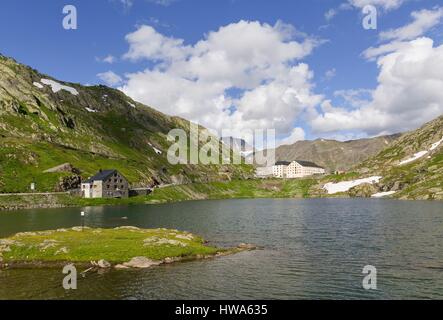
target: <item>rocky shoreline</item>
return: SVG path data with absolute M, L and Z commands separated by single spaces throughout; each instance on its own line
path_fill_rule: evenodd
M 259 249 L 256 245 L 243 243 L 236 247 L 225 249 L 214 254 L 186 256 L 182 257 L 170 257 L 160 260 L 153 260 L 142 256 L 132 258 L 130 261 L 114 264 L 102 259 L 98 261 L 82 262 L 64 261 L 46 262 L 48 261 L 16 261 L 5 263 L 3 263 L 0 256 L 0 269 L 43 269 L 60 268 L 70 264 L 86 269 L 83 273 L 103 270 L 107 270 L 116 269 L 114 270 L 147 269 L 153 267 L 164 265 L 170 265 L 176 263 L 193 261 L 214 259 L 248 251 L 253 251 Z

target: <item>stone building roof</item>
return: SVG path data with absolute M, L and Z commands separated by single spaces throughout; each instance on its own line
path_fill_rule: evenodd
M 117 173 L 117 170 L 113 169 L 115 170 L 101 170 L 94 176 L 83 182 L 86 183 L 91 183 L 95 181 L 104 181 L 106 180 L 113 175 L 115 174 L 113 173 Z

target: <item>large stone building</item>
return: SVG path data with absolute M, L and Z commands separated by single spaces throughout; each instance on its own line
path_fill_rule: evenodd
M 291 162 L 285 161 L 280 161 L 276 163 L 273 167 L 273 176 L 279 178 L 300 178 L 315 175 L 321 174 L 325 174 L 325 169 L 312 162 L 299 160 L 296 160 Z
M 284 161 L 280 161 L 276 163 L 275 164 L 272 168 L 273 174 L 274 177 L 281 178 L 285 178 L 286 176 L 286 170 L 287 168 L 290 164 L 290 162 Z
M 100 170 L 96 175 L 81 183 L 81 188 L 83 198 L 129 198 L 129 184 L 126 178 L 116 170 Z

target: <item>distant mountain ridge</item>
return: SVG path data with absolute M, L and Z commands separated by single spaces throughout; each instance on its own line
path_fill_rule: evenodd
M 384 136 L 373 138 L 354 140 L 342 142 L 334 140 L 320 139 L 313 141 L 299 141 L 291 145 L 283 145 L 275 149 L 276 161 L 284 161 L 303 160 L 313 162 L 325 168 L 330 172 L 339 171 L 346 171 L 365 160 L 378 153 L 388 146 L 394 141 L 399 138 L 402 134 L 393 134 L 395 135 Z
M 222 137 L 221 140 L 224 144 L 229 146 L 235 151 L 239 153 L 244 157 L 247 157 L 253 153 L 254 153 L 255 149 L 244 140 L 244 139 L 232 137 Z

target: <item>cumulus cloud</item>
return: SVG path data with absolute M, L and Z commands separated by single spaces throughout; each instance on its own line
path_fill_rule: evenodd
M 330 9 L 326 12 L 324 16 L 326 17 L 324 18 L 328 21 L 334 18 L 338 13 L 338 9 L 331 8 L 333 9 Z
M 332 79 L 336 76 L 336 69 L 334 68 L 332 68 L 326 71 L 324 76 L 324 80 L 328 81 Z
M 130 45 L 130 49 L 124 56 L 125 59 L 136 61 L 146 59 L 146 60 L 161 61 L 171 61 L 183 59 L 187 56 L 186 52 L 189 51 L 186 46 L 183 45 L 184 40 L 164 36 L 156 31 L 152 26 L 143 25 L 136 31 L 126 36 L 126 40 Z
M 337 97 L 341 98 L 346 106 L 352 108 L 359 108 L 364 106 L 369 103 L 372 96 L 372 90 L 359 88 L 361 89 L 338 90 L 334 92 L 334 96 Z
M 185 44 L 184 40 L 162 35 L 150 26 L 142 26 L 126 37 L 130 48 L 123 58 L 133 61 L 149 60 L 153 66 L 145 70 L 127 75 L 127 81 L 120 89 L 138 101 L 154 106 L 165 113 L 184 117 L 216 130 L 227 129 L 237 130 L 263 128 L 275 128 L 280 135 L 292 135 L 295 121 L 304 109 L 315 107 L 323 98 L 313 93 L 313 74 L 308 65 L 299 61 L 311 53 L 322 41 L 301 34 L 292 26 L 279 22 L 273 26 L 253 21 L 240 21 L 220 28 L 207 34 L 204 38 L 194 44 Z
M 413 22 L 403 27 L 386 31 L 380 33 L 380 39 L 384 41 L 387 40 L 395 40 L 399 41 L 408 40 L 414 39 L 424 34 L 432 28 L 441 23 L 443 16 L 443 8 L 436 8 L 433 10 L 428 10 L 424 9 L 419 11 L 415 11 L 411 13 L 411 17 L 413 18 Z
M 331 20 L 342 11 L 346 10 L 357 9 L 362 10 L 366 5 L 371 5 L 384 10 L 385 11 L 390 11 L 398 8 L 408 0 L 349 0 L 346 2 L 344 2 L 340 5 L 338 7 L 329 9 L 324 15 L 326 20 L 329 21 Z
M 280 140 L 278 144 L 278 146 L 285 145 L 291 145 L 297 142 L 297 141 L 301 141 L 305 140 L 305 132 L 302 128 L 298 127 L 294 128 L 293 129 L 289 136 Z
M 118 59 L 114 56 L 112 55 L 108 55 L 102 58 L 98 57 L 95 58 L 97 62 L 107 63 L 112 64 L 116 62 L 117 60 Z
M 106 84 L 110 86 L 116 86 L 122 83 L 122 78 L 118 75 L 112 71 L 108 71 L 106 72 L 97 74 L 97 77 L 103 81 Z
M 412 40 L 425 34 L 433 28 L 441 23 L 443 19 L 443 8 L 439 7 L 436 7 L 431 10 L 424 9 L 422 10 L 412 12 L 411 16 L 413 20 L 412 22 L 402 27 L 385 31 L 380 33 L 379 37 L 382 42 L 391 41 L 376 47 L 370 47 L 363 52 L 364 57 L 369 60 L 374 60 L 378 57 L 388 53 L 396 51 L 408 46 L 408 42 L 405 40 Z
M 413 129 L 443 114 L 443 74 L 437 71 L 443 69 L 443 45 L 435 46 L 433 39 L 422 36 L 443 21 L 443 8 L 435 7 L 431 10 L 419 10 L 411 13 L 412 21 L 403 27 L 386 31 L 380 33 L 379 38 L 382 43 L 377 47 L 371 47 L 363 52 L 363 57 L 371 61 L 375 61 L 379 69 L 378 84 L 375 90 L 360 89 L 335 91 L 335 96 L 342 99 L 342 105 L 335 105 L 329 100 L 323 101 L 317 115 L 311 115 L 311 122 L 312 128 L 316 133 L 339 135 L 358 134 L 362 132 L 370 136 L 391 133 Z M 386 9 L 392 9 L 401 5 L 402 1 L 384 3 Z M 363 5 L 366 1 L 355 1 L 354 5 Z
M 432 39 L 424 37 L 407 42 L 403 42 L 401 46 L 396 46 L 393 51 L 382 55 L 377 58 L 377 63 L 380 70 L 378 78 L 378 87 L 372 92 L 370 101 L 356 109 L 350 110 L 346 108 L 333 106 L 330 101 L 323 102 L 320 113 L 311 122 L 313 129 L 317 132 L 330 132 L 344 130 L 361 130 L 372 136 L 381 134 L 392 133 L 413 129 L 443 114 L 443 73 L 439 72 L 443 69 L 443 45 L 435 46 Z

